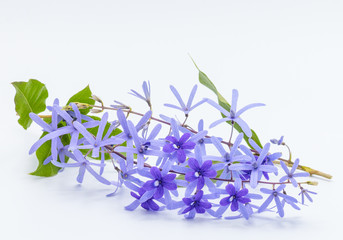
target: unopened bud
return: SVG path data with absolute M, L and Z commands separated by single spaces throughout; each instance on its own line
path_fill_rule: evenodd
M 309 185 L 317 186 L 318 184 L 318 182 L 314 181 L 307 181 L 306 183 Z
M 103 106 L 103 102 L 100 98 L 93 94 L 91 97 L 91 99 L 92 99 L 102 104 Z
M 89 111 L 91 111 L 91 113 L 100 113 L 104 110 L 101 109 L 97 109 L 93 108 Z

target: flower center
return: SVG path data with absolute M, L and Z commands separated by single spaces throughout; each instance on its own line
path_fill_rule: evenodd
M 252 167 L 255 169 L 259 168 L 258 167 L 258 165 L 256 161 L 253 163 L 252 162 Z
M 203 144 L 204 143 L 204 139 L 200 139 L 198 142 L 199 144 Z
M 194 175 L 194 176 L 198 178 L 201 174 L 199 172 L 195 172 Z
M 160 181 L 159 180 L 155 180 L 154 185 L 156 187 L 158 187 L 160 185 Z
M 179 144 L 175 144 L 175 142 L 172 146 L 176 149 L 180 149 L 180 145 Z
M 226 152 L 224 156 L 224 158 L 226 162 L 230 162 L 231 159 L 229 153 Z

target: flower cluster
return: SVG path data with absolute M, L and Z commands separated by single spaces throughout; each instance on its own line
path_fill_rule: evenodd
M 167 103 L 164 106 L 182 111 L 185 116 L 183 123 L 172 117 L 162 115 L 160 119 L 152 116 L 152 107 L 150 83 L 143 82 L 143 94 L 133 90 L 129 93 L 148 103 L 150 110 L 143 114 L 132 111 L 130 107 L 117 101 L 117 105 L 105 108 L 101 100 L 96 97 L 101 106 L 92 105 L 93 113 L 99 113 L 106 109 L 116 111 L 116 118 L 110 121 L 108 112 L 104 113 L 101 118 L 92 117 L 80 111 L 81 103 L 70 103 L 68 107 L 60 106 L 58 98 L 48 108 L 52 116 L 47 122 L 35 113 L 30 113 L 30 118 L 43 129 L 44 135 L 30 148 L 30 155 L 47 142 L 51 143 L 51 155 L 44 160 L 44 165 L 51 164 L 62 169 L 71 167 L 78 168 L 77 182 L 82 183 L 86 173 L 91 175 L 101 183 L 112 186 L 115 190 L 111 195 L 115 195 L 118 189 L 125 186 L 131 192 L 132 200 L 125 208 L 131 211 L 139 207 L 149 211 L 176 210 L 190 220 L 199 214 L 206 214 L 215 218 L 233 219 L 242 217 L 248 220 L 253 214 L 275 210 L 279 216 L 283 217 L 286 203 L 297 210 L 300 204 L 304 205 L 305 197 L 312 202 L 311 194 L 315 193 L 303 188 L 304 184 L 314 184 L 310 181 L 300 182 L 298 178 L 310 176 L 308 172 L 295 172 L 300 167 L 298 159 L 294 161 L 282 159 L 280 152 L 270 153 L 271 143 L 261 145 L 249 126 L 241 117 L 243 113 L 252 108 L 265 105 L 260 103 L 254 103 L 237 110 L 238 92 L 235 88 L 232 92 L 232 102 L 225 107 L 208 98 L 203 99 L 192 105 L 198 86 L 193 87 L 186 104 L 174 86 L 170 86 L 172 93 L 177 99 L 179 106 Z M 231 125 L 231 131 L 238 128 L 239 132 L 233 139 L 231 134 L 228 142 L 226 136 L 208 136 L 209 129 L 205 129 L 203 119 L 199 121 L 197 131 L 187 125 L 186 121 L 194 109 L 205 104 L 219 111 L 224 117 L 210 124 L 210 129 L 225 121 Z M 106 165 L 113 165 L 118 174 L 117 178 L 111 179 L 103 173 Z M 286 193 L 286 189 L 300 189 L 301 201 Z M 129 114 L 141 115 L 136 124 L 129 118 Z M 273 139 L 270 141 L 279 146 L 284 146 L 283 137 L 279 140 Z M 166 136 L 161 136 L 161 128 L 165 126 L 170 133 Z M 279 181 L 271 181 L 276 175 L 280 175 Z M 66 136 L 70 140 L 66 142 L 61 139 Z M 209 151 L 209 147 L 214 147 L 215 151 Z M 242 144 L 245 138 L 247 145 Z

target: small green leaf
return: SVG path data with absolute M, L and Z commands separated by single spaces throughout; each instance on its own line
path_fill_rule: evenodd
M 199 82 L 211 90 L 215 93 L 218 99 L 218 104 L 228 111 L 230 111 L 231 106 L 230 105 L 225 99 L 218 91 L 214 84 L 213 83 L 207 76 L 207 75 L 200 70 L 195 63 L 194 63 L 199 72 Z M 253 140 L 262 148 L 261 142 L 260 141 L 256 133 L 251 128 L 252 134 L 251 140 L 252 139 Z M 235 124 L 234 127 L 239 133 L 243 132 L 241 128 L 238 124 Z M 248 140 L 249 139 L 244 133 L 244 138 L 248 145 L 252 148 Z M 226 122 L 231 125 L 232 123 L 229 121 Z M 225 115 L 221 114 L 223 118 Z
M 45 165 L 43 165 L 43 163 L 47 157 L 51 156 L 51 139 L 43 144 L 38 148 L 36 152 L 36 156 L 38 160 L 39 163 L 37 168 L 34 172 L 30 173 L 32 175 L 44 177 L 50 177 L 55 175 L 59 172 L 60 168 L 52 164 L 51 162 Z M 70 141 L 70 136 L 69 134 L 61 137 L 61 142 L 62 140 L 63 145 L 68 145 Z M 47 134 L 49 133 L 45 132 L 41 135 L 41 138 Z M 65 159 L 68 160 L 68 158 Z
M 12 84 L 16 90 L 16 94 L 14 99 L 15 105 L 15 109 L 17 113 L 20 117 L 18 120 L 19 124 L 23 126 L 24 129 L 26 129 L 31 125 L 32 121 L 30 117 L 29 118 L 29 113 L 32 112 L 37 114 L 44 111 L 46 108 L 45 102 L 48 96 L 48 92 L 44 84 L 37 80 L 31 79 L 27 82 L 12 82 Z
M 88 84 L 85 88 L 74 95 L 68 100 L 67 105 L 72 102 L 77 102 L 84 103 L 88 104 L 93 105 L 95 104 L 95 100 L 91 99 L 92 93 L 90 89 Z M 90 112 L 90 108 L 86 108 L 88 109 L 80 109 L 81 114 L 87 115 L 86 114 Z

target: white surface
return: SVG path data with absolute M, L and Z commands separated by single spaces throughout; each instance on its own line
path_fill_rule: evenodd
M 2 113 L 0 129 L 2 154 L 0 178 L 1 193 L 0 202 L 0 239 L 113 239 L 156 238 L 173 239 L 187 237 L 194 239 L 238 238 L 261 239 L 267 236 L 284 239 L 305 237 L 311 239 L 322 239 L 329 236 L 338 236 L 342 213 L 342 153 L 342 109 L 343 3 L 339 1 L 16 1 L 2 0 L 0 4 L 0 74 Z M 189 58 L 189 52 L 199 66 L 217 86 L 221 93 L 230 101 L 232 87 L 240 90 L 239 106 L 254 102 L 265 102 L 267 107 L 247 112 L 244 118 L 258 133 L 263 142 L 282 135 L 292 148 L 295 157 L 300 157 L 302 163 L 332 174 L 334 178 L 329 182 L 319 179 L 320 185 L 313 189 L 319 193 L 314 199 L 314 203 L 298 212 L 290 209 L 284 219 L 268 214 L 262 214 L 249 220 L 224 221 L 201 217 L 188 222 L 174 212 L 148 213 L 142 210 L 127 212 L 122 208 L 131 201 L 127 190 L 121 190 L 115 198 L 104 197 L 111 189 L 94 182 L 88 175 L 82 187 L 75 183 L 76 171 L 68 170 L 56 177 L 45 179 L 28 175 L 36 166 L 36 158 L 28 155 L 28 150 L 40 133 L 39 128 L 33 127 L 25 132 L 16 122 L 13 99 L 15 93 L 10 81 L 25 81 L 35 77 L 46 84 L 50 94 L 49 105 L 56 96 L 64 101 L 87 84 L 109 105 L 114 98 L 140 108 L 143 104 L 126 94 L 130 88 L 139 89 L 143 80 L 151 80 L 155 113 L 172 113 L 162 105 L 166 102 L 175 102 L 168 88 L 169 84 L 174 84 L 186 96 L 197 81 L 197 72 Z M 203 117 L 207 125 L 219 115 L 207 106 L 195 111 L 192 118 Z M 197 99 L 204 97 L 214 97 L 211 92 L 199 85 Z M 224 127 L 212 130 L 211 134 L 221 134 Z

